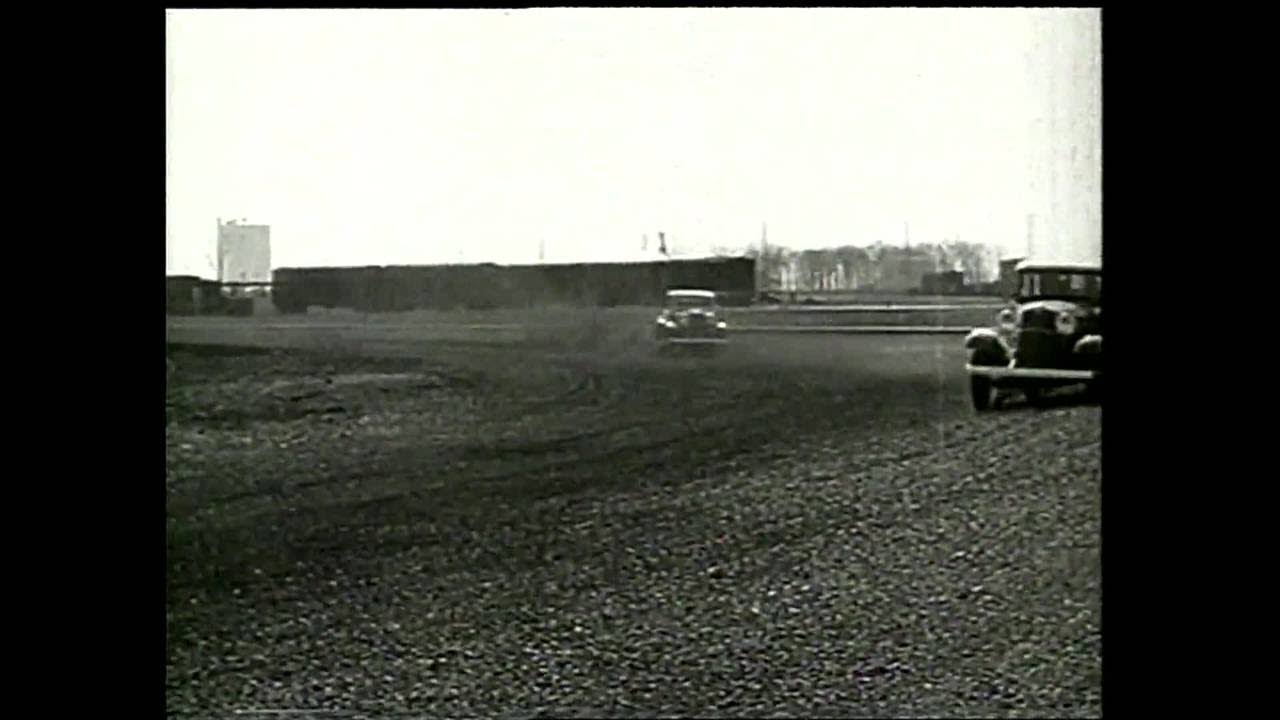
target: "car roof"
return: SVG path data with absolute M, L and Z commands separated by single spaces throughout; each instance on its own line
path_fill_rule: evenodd
M 666 292 L 666 297 L 692 297 L 708 299 L 715 299 L 715 294 L 713 291 L 689 289 L 673 289 Z
M 1024 260 L 1016 264 L 1015 272 L 1034 271 L 1057 271 L 1080 272 L 1102 272 L 1101 264 L 1074 262 L 1059 262 Z

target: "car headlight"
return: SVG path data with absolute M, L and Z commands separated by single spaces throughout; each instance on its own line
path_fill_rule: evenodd
M 1011 330 L 1015 328 L 1017 320 L 1015 312 L 1011 309 L 1005 308 L 997 315 L 997 322 L 1000 327 L 1006 330 Z
M 1070 313 L 1065 312 L 1058 315 L 1055 322 L 1057 331 L 1064 335 L 1069 335 L 1075 333 L 1077 326 L 1077 322 L 1075 316 Z
M 717 328 L 723 330 L 727 328 L 727 323 L 724 321 L 718 321 L 716 325 Z

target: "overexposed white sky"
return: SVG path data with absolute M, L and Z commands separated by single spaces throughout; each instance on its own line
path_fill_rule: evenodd
M 1036 48 L 1098 22 L 1098 10 L 936 9 L 737 9 L 317 10 L 220 10 L 167 12 L 168 272 L 212 275 L 217 217 L 271 225 L 273 266 L 536 261 L 541 241 L 548 261 L 602 260 L 634 256 L 647 233 L 651 250 L 664 230 L 678 254 L 757 244 L 766 221 L 770 242 L 797 248 L 901 242 L 908 222 L 913 243 L 957 238 L 1020 254 L 1026 249 L 1026 216 L 1050 204 L 1033 178 L 1038 158 L 1062 156 L 1031 129 L 1049 104 L 1051 68 L 1027 69 Z M 1074 237 L 1054 254 L 1094 259 L 1100 237 Z

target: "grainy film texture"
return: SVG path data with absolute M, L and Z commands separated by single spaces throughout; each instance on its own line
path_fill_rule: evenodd
M 502 11 L 170 11 L 167 22 L 166 535 L 166 708 L 168 717 L 1095 717 L 1101 715 L 1101 491 L 1102 319 L 1100 11 L 1084 9 L 534 9 Z

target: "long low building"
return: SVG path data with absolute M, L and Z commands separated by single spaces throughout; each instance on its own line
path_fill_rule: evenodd
M 645 305 L 658 303 L 667 288 L 682 287 L 715 290 L 727 305 L 750 304 L 756 290 L 755 258 L 744 257 L 717 257 L 639 262 L 513 265 L 481 264 L 454 265 L 281 268 L 274 270 L 272 292 L 276 307 L 283 312 L 304 312 L 312 306 L 374 312 L 426 309 L 525 307 L 554 304 L 593 306 Z

